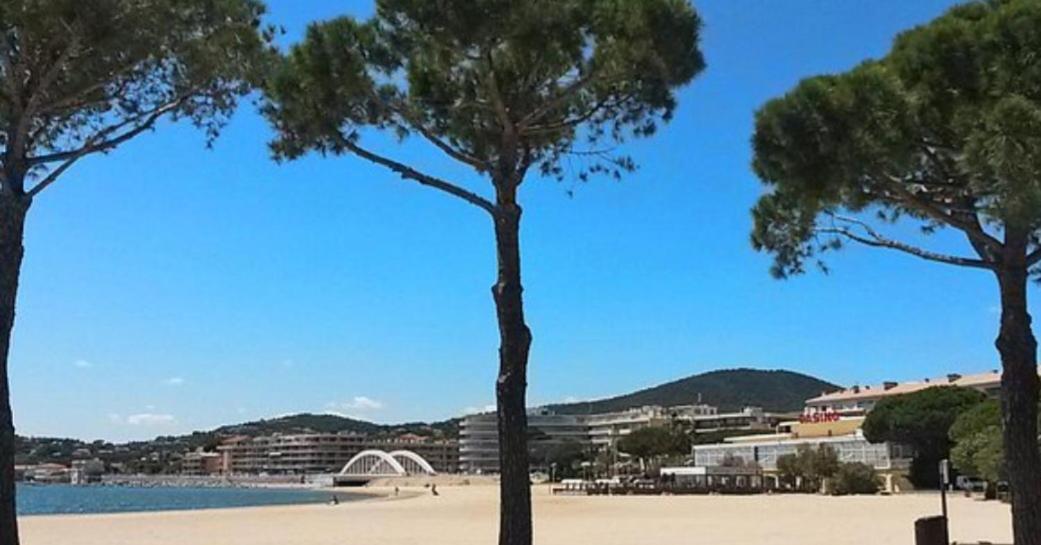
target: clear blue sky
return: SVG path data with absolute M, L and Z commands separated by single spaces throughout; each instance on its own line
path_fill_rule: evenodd
M 354 158 L 304 160 L 280 166 L 270 161 L 265 145 L 271 133 L 249 104 L 244 104 L 212 152 L 190 127 L 166 125 L 107 156 L 85 161 L 39 198 L 31 214 L 12 358 L 13 398 L 19 433 L 111 439 L 144 438 L 293 412 L 331 410 L 381 422 L 441 419 L 492 403 L 497 341 L 490 289 L 495 267 L 490 225 L 479 211 L 436 192 L 414 186 Z M 793 369 L 845 384 L 995 368 L 996 285 L 986 273 L 915 261 L 911 257 L 855 248 L 831 257 L 832 275 L 812 274 L 782 282 L 768 276 L 770 259 L 749 247 L 750 207 L 762 190 L 749 168 L 749 140 L 754 109 L 807 75 L 848 69 L 867 57 L 883 55 L 896 32 L 939 15 L 950 1 L 703 0 L 696 3 L 706 23 L 703 45 L 709 69 L 681 94 L 677 119 L 654 138 L 627 147 L 643 167 L 622 181 L 577 185 L 530 178 L 522 190 L 526 213 L 522 236 L 528 318 L 534 331 L 529 398 L 533 404 L 616 394 L 704 371 L 735 366 Z M 286 26 L 288 42 L 297 39 L 308 22 L 346 12 L 364 15 L 372 9 L 369 1 L 270 0 L 270 21 Z M 383 150 L 484 191 L 482 183 L 418 142 Z M 959 240 L 939 237 L 942 246 L 962 250 Z

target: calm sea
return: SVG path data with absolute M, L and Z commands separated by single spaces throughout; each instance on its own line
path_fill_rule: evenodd
M 17 506 L 19 515 L 109 513 L 144 511 L 208 509 L 218 508 L 317 503 L 327 502 L 332 499 L 333 493 L 308 490 L 253 488 L 134 487 L 109 486 L 30 485 L 19 484 L 17 490 Z M 359 498 L 357 494 L 342 493 L 336 492 L 339 501 L 347 501 Z

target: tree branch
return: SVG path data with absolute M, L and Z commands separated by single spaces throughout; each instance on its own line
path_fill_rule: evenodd
M 159 118 L 183 105 L 191 94 L 181 96 L 154 109 L 105 128 L 88 138 L 82 147 L 72 150 L 28 158 L 27 162 L 31 167 L 60 161 L 75 160 L 87 154 L 106 151 L 123 143 L 151 128 Z M 134 128 L 110 138 L 108 137 L 133 124 Z
M 623 96 L 612 101 L 605 99 L 599 101 L 585 112 L 578 116 L 555 123 L 547 125 L 540 125 L 530 126 L 523 130 L 523 135 L 537 135 L 542 133 L 553 132 L 568 128 L 572 128 L 584 123 L 590 119 L 595 115 L 606 108 L 618 106 L 633 96 L 631 93 Z
M 1028 267 L 1037 264 L 1041 259 L 1041 248 L 1037 248 L 1026 256 L 1026 263 Z
M 77 149 L 29 159 L 28 163 L 34 166 L 61 161 L 61 164 L 52 171 L 28 192 L 29 197 L 34 197 L 56 181 L 58 177 L 80 159 L 90 154 L 109 150 L 152 128 L 157 120 L 167 113 L 174 110 L 186 101 L 188 96 L 183 96 L 178 99 L 153 110 L 147 116 L 143 114 L 109 127 L 96 133 Z M 145 119 L 132 128 L 121 133 L 111 138 L 107 138 L 126 126 L 134 124 L 143 117 Z
M 25 109 L 25 117 L 30 118 L 34 115 L 39 104 L 47 90 L 57 79 L 60 74 L 63 67 L 77 53 L 80 43 L 80 39 L 79 35 L 74 33 L 71 27 L 64 23 L 62 23 L 68 33 L 71 34 L 69 42 L 52 66 L 47 70 L 31 93 Z
M 927 260 L 960 266 L 993 270 L 996 264 L 983 260 L 938 253 L 905 243 L 887 238 L 882 235 L 865 222 L 849 217 L 831 214 L 832 219 L 862 228 L 865 234 L 858 233 L 847 227 L 835 226 L 815 229 L 817 233 L 836 235 L 868 246 L 893 249 Z
M 396 114 L 401 117 L 406 124 L 414 129 L 430 142 L 450 157 L 458 161 L 468 165 L 481 172 L 486 172 L 491 170 L 491 165 L 470 154 L 464 152 L 456 148 L 435 134 L 420 120 L 408 112 L 405 106 L 388 105 L 391 110 Z
M 86 154 L 84 154 L 69 159 L 53 170 L 44 178 L 32 188 L 28 192 L 27 194 L 30 199 L 34 197 L 52 184 L 67 170 Z
M 543 105 L 537 108 L 522 118 L 517 124 L 519 132 L 523 132 L 530 125 L 536 122 L 551 111 L 561 105 L 568 99 L 581 90 L 595 78 L 597 70 L 591 70 L 586 74 L 577 78 L 554 97 L 544 102 Z
M 69 110 L 78 110 L 96 104 L 104 103 L 122 95 L 131 82 L 130 78 L 117 79 L 117 77 L 125 74 L 137 67 L 139 61 L 135 59 L 134 62 L 128 63 L 110 73 L 105 79 L 92 83 L 70 93 L 65 97 L 43 106 L 38 111 L 43 114 L 47 114 Z M 120 81 L 119 86 L 106 93 L 100 98 L 80 98 L 86 97 L 95 92 L 104 89 L 110 85 L 112 81 Z
M 47 91 L 58 78 L 66 62 L 70 60 L 78 49 L 80 41 L 79 36 L 73 32 L 71 28 L 63 22 L 66 32 L 71 35 L 68 43 L 51 66 L 42 75 L 36 85 L 28 87 L 24 106 L 20 108 L 14 134 L 9 136 L 12 148 L 16 150 L 24 150 L 32 145 L 30 126 L 34 119 L 37 108 Z
M 4 73 L 4 82 L 9 94 L 10 100 L 15 101 L 18 99 L 19 89 L 17 85 L 16 70 L 15 64 L 12 58 L 14 51 L 11 41 L 10 30 L 0 37 L 0 66 L 2 66 Z
M 960 219 L 944 211 L 931 202 L 920 199 L 904 186 L 905 180 L 891 176 L 886 177 L 891 181 L 884 186 L 898 195 L 898 200 L 902 201 L 906 206 L 920 211 L 939 222 L 949 225 L 965 232 L 968 237 L 991 250 L 1000 251 L 1002 245 L 1000 241 L 983 231 L 982 227 L 978 222 L 974 223 Z
M 340 136 L 337 140 L 338 145 L 360 157 L 397 173 L 404 179 L 409 179 L 417 182 L 422 185 L 434 188 L 461 199 L 482 209 L 494 216 L 496 212 L 494 204 L 477 194 L 446 181 L 420 172 L 404 164 L 379 155 L 363 148 L 354 143 L 351 139 Z
M 498 84 L 491 52 L 486 52 L 486 60 L 488 67 L 487 83 L 494 108 L 498 116 L 504 132 L 514 132 L 515 128 L 514 124 L 510 118 L 508 110 L 499 90 Z

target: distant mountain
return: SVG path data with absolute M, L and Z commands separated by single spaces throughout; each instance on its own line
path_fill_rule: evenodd
M 352 432 L 364 434 L 377 434 L 383 431 L 385 427 L 377 424 L 336 415 L 303 413 L 266 419 L 245 423 L 223 426 L 211 432 L 218 435 L 237 435 L 258 436 L 275 434 L 314 433 L 337 433 Z
M 628 394 L 595 401 L 551 405 L 546 408 L 562 414 L 587 414 L 617 411 L 648 405 L 670 406 L 697 403 L 699 396 L 702 403 L 717 406 L 723 412 L 736 411 L 748 406 L 760 407 L 768 411 L 787 412 L 802 410 L 805 400 L 819 395 L 823 392 L 838 390 L 839 386 L 804 374 L 782 370 L 731 369 L 707 372 Z

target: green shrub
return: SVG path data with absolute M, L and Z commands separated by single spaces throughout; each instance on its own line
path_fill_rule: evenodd
M 874 494 L 878 492 L 882 484 L 881 480 L 872 467 L 862 463 L 857 462 L 841 464 L 836 472 L 832 489 L 832 494 L 837 495 L 862 494 Z

